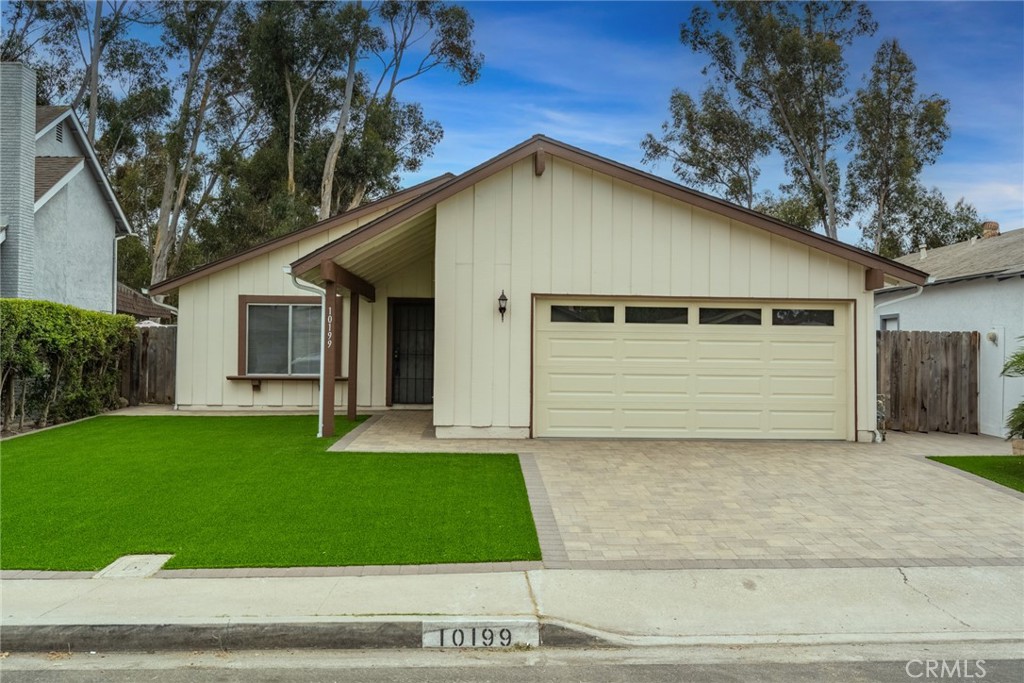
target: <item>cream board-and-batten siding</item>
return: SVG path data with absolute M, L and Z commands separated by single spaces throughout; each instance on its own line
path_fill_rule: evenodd
M 298 257 L 383 215 L 386 207 L 319 234 L 297 241 L 183 284 L 179 289 L 179 299 L 176 404 L 181 409 L 316 409 L 320 397 L 317 379 L 260 379 L 257 387 L 247 379 L 227 379 L 238 375 L 238 301 L 240 295 L 309 297 L 309 292 L 295 287 L 282 269 Z M 372 379 L 358 384 L 360 405 L 384 405 L 386 360 L 383 350 L 373 353 L 373 339 L 386 337 L 386 317 L 382 309 L 363 303 L 360 309 L 360 376 Z M 419 263 L 377 285 L 378 296 L 384 301 L 390 296 L 433 297 L 433 255 L 425 254 Z M 348 353 L 348 295 L 340 299 L 341 341 L 342 345 L 339 375 L 346 374 Z M 345 391 L 336 391 L 335 405 L 346 406 Z
M 542 175 L 536 176 L 533 159 L 524 159 L 438 204 L 436 240 L 436 324 L 434 420 L 439 436 L 528 436 L 531 422 L 531 392 L 534 296 L 656 297 L 809 301 L 832 300 L 851 312 L 850 402 L 855 392 L 858 424 L 847 429 L 847 438 L 874 430 L 875 346 L 861 341 L 872 327 L 872 292 L 866 291 L 864 266 L 551 156 Z M 496 297 L 503 288 L 510 300 L 504 322 L 496 312 Z
M 441 178 L 384 205 L 333 219 L 329 229 L 302 233 L 154 288 L 180 291 L 178 401 L 182 408 L 316 408 L 319 394 L 316 380 L 261 379 L 258 391 L 249 381 L 227 379 L 238 372 L 238 300 L 240 295 L 310 295 L 294 286 L 285 266 L 299 279 L 322 286 L 322 268 L 351 283 L 365 281 L 375 294 L 360 302 L 356 386 L 359 409 L 390 406 L 390 306 L 398 300 L 434 299 L 433 392 L 413 399 L 431 401 L 436 432 L 442 437 L 600 436 L 570 414 L 613 414 L 620 434 L 761 438 L 870 438 L 875 428 L 875 348 L 871 311 L 874 291 L 883 280 L 923 283 L 924 273 L 803 231 L 538 135 L 460 176 Z M 677 375 L 687 374 L 685 391 L 672 386 L 681 422 L 668 424 L 671 411 L 615 406 L 617 394 L 627 400 L 638 378 L 630 363 L 662 364 L 666 359 L 615 350 L 612 364 L 585 378 L 587 360 L 579 366 L 583 384 L 565 387 L 570 371 L 552 370 L 568 344 L 630 345 L 643 331 L 625 324 L 574 335 L 537 322 L 537 315 L 552 316 L 551 305 L 575 301 L 614 306 L 621 316 L 629 305 L 687 305 L 692 323 L 679 326 Z M 755 306 L 766 319 L 762 327 L 710 329 L 698 318 L 701 306 Z M 836 315 L 834 329 L 771 329 L 774 307 L 827 309 Z M 759 388 L 737 393 L 737 417 L 750 422 L 742 429 L 726 430 L 721 405 L 741 376 L 750 376 Z M 348 293 L 342 288 L 339 373 L 346 374 L 349 364 Z M 703 352 L 724 339 L 735 349 L 732 358 Z M 671 338 L 668 329 L 650 330 L 648 348 Z M 704 396 L 719 402 L 719 414 L 701 422 L 712 410 L 697 404 Z M 345 406 L 348 386 L 335 387 L 333 407 Z M 504 321 L 496 308 L 502 290 L 509 298 Z M 585 383 L 600 387 L 603 397 L 586 396 Z M 580 391 L 580 409 L 565 398 Z M 812 404 L 817 396 L 830 404 L 828 410 Z

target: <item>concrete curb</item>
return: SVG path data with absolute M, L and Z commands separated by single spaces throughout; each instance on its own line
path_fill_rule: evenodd
M 111 652 L 270 649 L 348 649 L 419 648 L 421 644 L 422 621 L 350 621 L 319 623 L 253 623 L 187 624 L 33 625 L 0 627 L 0 640 L 5 651 L 28 652 L 100 651 Z
M 422 648 L 423 623 L 421 619 L 401 620 L 362 619 L 357 621 L 287 622 L 264 623 L 242 622 L 206 623 L 0 625 L 0 639 L 6 652 L 137 652 L 205 650 L 324 649 L 338 650 L 357 649 L 389 649 Z M 542 623 L 538 625 L 542 647 L 575 648 L 617 646 L 597 636 L 559 623 Z
M 286 649 L 330 650 L 375 649 L 422 649 L 423 620 L 401 620 L 362 619 L 357 621 L 285 622 L 263 623 L 249 622 L 134 624 L 0 625 L 0 641 L 7 652 L 138 652 L 275 650 Z M 555 619 L 543 619 L 539 620 L 540 647 L 565 649 L 659 647 L 669 646 L 708 647 L 851 645 L 889 644 L 926 644 L 982 642 L 1021 645 L 1024 641 L 1018 633 L 984 632 L 801 634 L 666 636 L 613 634 Z

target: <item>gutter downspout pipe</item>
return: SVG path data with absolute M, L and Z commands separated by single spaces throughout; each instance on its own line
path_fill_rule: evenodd
M 326 293 L 324 289 L 306 282 L 299 281 L 297 277 L 292 271 L 290 265 L 286 265 L 281 268 L 285 274 L 290 276 L 293 284 L 296 288 L 310 292 L 319 296 L 321 300 L 320 331 L 320 358 L 319 381 L 318 422 L 318 430 L 317 437 L 322 439 L 324 431 L 324 389 L 325 379 L 324 375 L 325 351 L 324 347 L 325 331 L 324 311 L 326 310 Z
M 929 277 L 924 285 L 915 285 L 915 291 L 907 295 L 890 300 L 874 304 L 874 308 L 877 312 L 879 308 L 906 301 L 914 298 L 922 294 L 924 290 L 924 286 L 926 286 L 934 281 L 933 277 L 929 276 Z
M 169 311 L 175 315 L 179 314 L 178 313 L 178 309 L 173 306 L 157 301 L 153 299 L 149 292 L 149 288 L 141 288 L 140 291 L 150 299 L 150 303 Z
M 117 296 L 118 274 L 118 242 L 126 237 L 135 236 L 130 234 L 115 235 L 113 239 L 113 255 L 112 270 L 113 276 L 112 293 L 111 314 L 117 314 Z

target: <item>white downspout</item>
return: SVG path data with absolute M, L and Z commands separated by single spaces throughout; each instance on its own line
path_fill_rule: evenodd
M 320 332 L 320 358 L 319 381 L 318 422 L 318 430 L 317 437 L 322 439 L 324 431 L 324 404 L 325 368 L 325 352 L 324 345 L 325 331 L 324 312 L 326 308 L 326 291 L 322 288 L 316 286 L 309 283 L 300 281 L 292 271 L 290 264 L 282 267 L 283 272 L 291 277 L 293 285 L 297 288 L 317 294 L 321 299 Z
M 923 293 L 924 285 L 915 285 L 915 291 L 907 295 L 893 299 L 874 304 L 874 309 L 876 310 L 882 307 L 906 301 L 914 298 Z M 925 284 L 929 284 L 933 282 L 933 278 L 929 277 Z
M 122 235 L 115 235 L 113 239 L 113 259 L 112 270 L 113 274 L 112 295 L 111 314 L 117 314 L 117 295 L 118 273 L 118 242 L 131 234 L 124 234 Z
M 176 316 L 178 313 L 178 309 L 173 306 L 157 301 L 151 297 L 148 288 L 141 288 L 140 290 L 142 294 L 146 295 L 149 299 L 150 303 L 167 310 L 172 313 Z

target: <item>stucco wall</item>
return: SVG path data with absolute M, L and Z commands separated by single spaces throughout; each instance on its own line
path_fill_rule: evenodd
M 855 301 L 857 430 L 874 430 L 875 354 L 872 293 L 864 291 L 864 268 L 845 260 L 554 158 L 540 178 L 534 175 L 532 159 L 526 159 L 437 205 L 436 266 L 435 425 L 442 426 L 490 428 L 493 433 L 529 427 L 531 407 L 531 300 L 533 294 L 570 294 L 738 298 L 743 297 L 851 300 Z M 509 296 L 508 314 L 502 323 L 495 307 L 501 289 Z
M 303 255 L 382 215 L 383 209 L 361 218 L 186 284 L 179 291 L 176 401 L 181 408 L 316 408 L 319 398 L 317 381 L 311 379 L 263 380 L 257 392 L 249 381 L 226 379 L 238 371 L 238 297 L 245 294 L 311 296 L 310 292 L 296 288 L 281 268 Z M 370 304 L 364 300 L 360 305 L 360 348 L 357 404 L 361 406 L 384 406 L 386 390 L 386 326 L 388 297 L 433 297 L 433 254 L 424 254 L 424 259 L 393 278 L 377 283 L 377 303 Z M 340 305 L 342 356 L 339 375 L 348 375 L 348 298 Z M 347 399 L 346 383 L 338 382 L 336 390 L 336 405 L 345 406 Z
M 61 302 L 87 309 L 111 312 L 113 304 L 114 265 L 113 260 L 114 249 L 115 221 L 102 193 L 90 173 L 88 168 L 84 168 L 38 210 L 35 217 L 36 239 L 35 298 Z
M 58 125 L 63 127 L 62 141 L 57 141 L 57 126 L 52 128 L 36 141 L 36 156 L 57 156 L 61 157 L 74 156 L 84 156 L 84 152 L 75 141 L 75 135 L 71 128 L 73 124 L 66 118 Z
M 1005 436 L 1005 418 L 1010 409 L 1021 401 L 1024 394 L 1024 378 L 1002 378 L 1000 373 L 1007 357 L 1022 343 L 1020 339 L 1024 334 L 1024 279 L 1018 277 L 1001 281 L 990 278 L 927 286 L 919 297 L 883 306 L 883 302 L 908 295 L 907 291 L 894 294 L 878 294 L 876 309 L 876 322 L 880 323 L 881 317 L 899 314 L 899 330 L 942 331 L 978 331 L 981 335 L 979 358 L 979 426 L 982 434 Z M 986 339 L 990 331 L 996 334 L 996 342 Z

